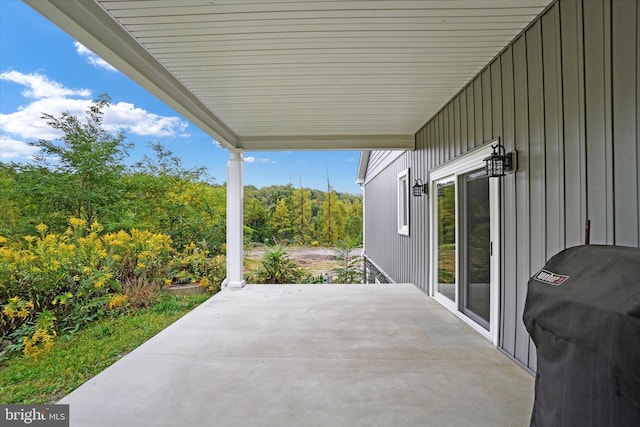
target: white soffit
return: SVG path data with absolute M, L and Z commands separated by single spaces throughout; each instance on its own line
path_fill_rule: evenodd
M 536 17 L 552 0 L 448 0 L 378 1 L 162 0 L 24 0 L 82 43 L 149 90 L 227 147 L 249 150 L 308 149 L 410 149 L 414 147 L 414 133 Z

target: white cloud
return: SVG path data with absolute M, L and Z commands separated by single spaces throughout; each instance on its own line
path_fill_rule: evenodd
M 25 86 L 25 90 L 21 94 L 27 98 L 33 98 L 38 99 L 56 97 L 78 96 L 83 97 L 87 97 L 91 96 L 91 91 L 87 89 L 70 89 L 57 82 L 51 81 L 45 76 L 37 73 L 29 74 L 24 74 L 17 71 L 8 71 L 0 74 L 0 80 L 6 80 L 20 85 Z
M 248 157 L 244 157 L 244 162 L 249 163 L 266 163 L 270 162 L 270 159 L 268 158 L 258 158 L 251 156 L 246 156 Z
M 137 107 L 130 103 L 120 102 L 110 106 L 105 112 L 103 122 L 105 129 L 112 131 L 123 130 L 142 136 L 171 137 L 180 134 L 186 130 L 188 124 L 177 117 L 160 116 Z
M 4 135 L 0 135 L 0 159 L 32 159 L 34 154 L 38 151 L 39 148 L 33 147 L 22 141 L 16 140 Z
M 26 139 L 58 139 L 62 134 L 58 131 L 49 127 L 41 117 L 44 112 L 58 118 L 63 112 L 67 112 L 82 119 L 92 100 L 83 97 L 89 96 L 91 92 L 86 89 L 76 91 L 68 89 L 59 83 L 48 80 L 46 76 L 35 74 L 23 74 L 16 71 L 0 74 L 0 78 L 19 84 L 27 88 L 23 93 L 24 97 L 37 98 L 26 106 L 19 107 L 17 111 L 6 114 L 0 113 L 0 131 Z M 133 104 L 125 102 L 119 102 L 111 105 L 104 111 L 103 124 L 105 129 L 112 132 L 123 131 L 142 136 L 169 137 L 180 136 L 184 137 L 188 124 L 178 117 L 161 116 L 137 107 Z
M 43 113 L 59 116 L 63 112 L 68 111 L 70 114 L 83 117 L 86 109 L 92 100 L 84 99 L 74 99 L 58 97 L 51 97 L 37 100 L 26 106 L 20 108 L 15 112 L 7 114 L 0 114 L 0 130 L 4 132 L 19 136 L 24 139 L 54 139 L 60 137 L 63 133 L 50 127 L 41 117 Z
M 113 72 L 117 72 L 118 70 L 80 43 L 76 41 L 74 44 L 77 53 L 82 56 L 86 56 L 87 62 L 88 62 L 95 67 L 104 69 Z

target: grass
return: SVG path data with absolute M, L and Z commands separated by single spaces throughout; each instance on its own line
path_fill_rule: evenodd
M 0 361 L 0 402 L 5 404 L 10 403 L 37 404 L 54 403 L 137 347 L 211 296 L 207 295 L 177 296 L 163 295 L 157 304 L 150 308 L 136 311 L 114 318 L 106 318 L 95 322 L 78 332 L 57 338 L 52 351 L 38 359 L 28 358 L 19 353 Z

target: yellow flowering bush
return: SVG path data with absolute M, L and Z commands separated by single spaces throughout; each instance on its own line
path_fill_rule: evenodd
M 9 298 L 7 303 L 2 310 L 5 315 L 11 319 L 24 319 L 28 318 L 34 309 L 34 305 L 32 301 L 25 301 L 18 297 Z
M 51 350 L 54 344 L 54 339 L 57 334 L 55 328 L 55 317 L 49 310 L 45 310 L 38 315 L 34 332 L 29 336 L 25 336 L 23 339 L 23 352 L 27 357 L 38 358 Z
M 35 227 L 36 235 L 25 236 L 21 242 L 11 242 L 4 237 L 0 238 L 0 338 L 22 343 L 25 350 L 34 355 L 48 347 L 52 341 L 55 331 L 74 330 L 107 314 L 117 308 L 126 308 L 133 295 L 137 306 L 149 305 L 144 299 L 152 299 L 171 277 L 169 271 L 172 254 L 170 236 L 141 230 L 122 231 L 104 234 L 102 226 L 98 222 L 88 225 L 83 219 L 71 218 L 67 230 L 63 233 L 50 233 L 47 225 L 39 224 Z M 47 310 L 51 315 L 51 331 L 34 329 L 38 314 Z
M 128 302 L 128 298 L 126 295 L 118 294 L 114 294 L 109 297 L 109 301 L 108 306 L 109 310 L 113 310 L 120 309 L 126 307 L 126 306 Z
M 172 260 L 171 266 L 173 273 L 174 280 L 178 283 L 198 283 L 200 286 L 205 287 L 212 291 L 216 291 L 220 289 L 220 285 L 224 279 L 226 272 L 226 260 L 224 256 L 212 256 L 206 248 L 200 248 L 192 242 L 184 246 L 183 251 Z
M 213 291 L 218 290 L 225 275 L 225 257 L 213 256 L 206 247 L 188 243 L 179 254 L 173 251 L 171 238 L 165 234 L 136 229 L 106 233 L 98 222 L 87 224 L 84 219 L 70 218 L 65 233 L 52 233 L 46 224 L 36 224 L 34 235 L 25 236 L 19 241 L 12 241 L 0 235 L 0 338 L 22 347 L 25 354 L 36 357 L 50 349 L 58 332 L 76 330 L 88 323 L 101 317 L 119 313 L 125 310 L 149 306 L 155 299 L 160 289 L 176 283 L 197 283 Z

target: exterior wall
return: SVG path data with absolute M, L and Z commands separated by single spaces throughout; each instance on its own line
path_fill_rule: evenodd
M 368 177 L 373 177 L 379 173 L 383 171 L 401 155 L 404 153 L 397 151 L 390 151 L 375 151 L 371 152 L 368 163 L 366 172 Z
M 521 320 L 528 280 L 552 256 L 564 248 L 583 243 L 585 219 L 591 220 L 591 243 L 640 247 L 640 85 L 640 8 L 636 0 L 559 0 L 483 70 L 416 134 L 416 151 L 406 152 L 383 171 L 366 181 L 366 254 L 396 282 L 411 282 L 426 290 L 428 285 L 428 211 L 426 198 L 412 198 L 409 237 L 399 236 L 396 229 L 395 178 L 398 172 L 409 166 L 411 183 L 416 178 L 426 179 L 430 170 L 496 137 L 500 137 L 507 150 L 518 150 L 518 171 L 502 180 L 502 248 L 500 345 L 508 354 L 535 370 L 535 350 Z

